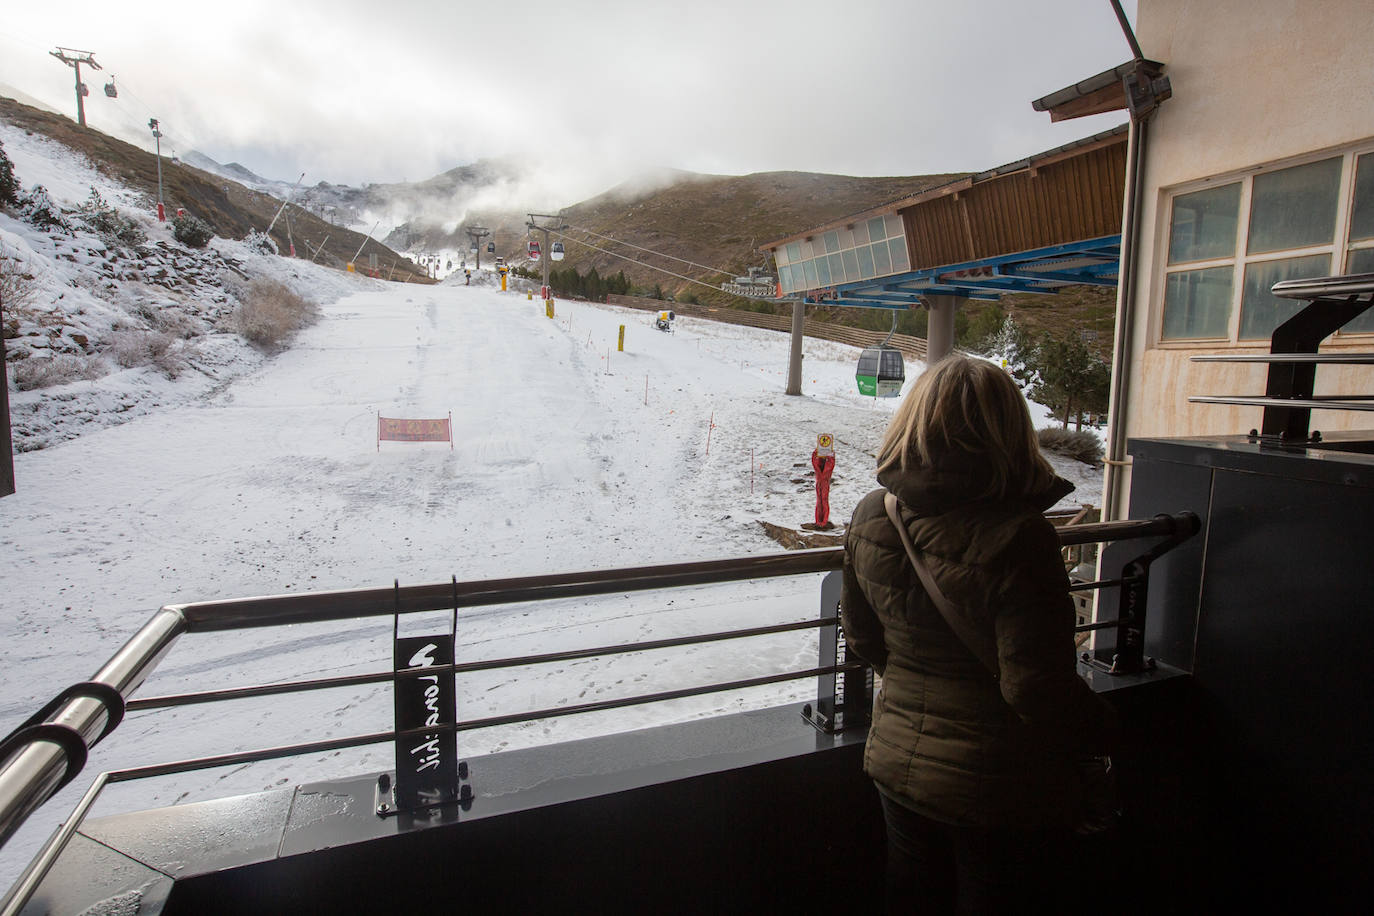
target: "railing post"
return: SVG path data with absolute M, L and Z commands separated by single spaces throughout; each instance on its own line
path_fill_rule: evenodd
M 1146 618 L 1150 566 L 1154 561 L 1200 530 L 1200 521 L 1194 513 L 1184 512 L 1174 516 L 1156 515 L 1153 521 L 1172 529 L 1166 538 L 1122 566 L 1118 621 L 1115 650 L 1111 664 L 1107 670 L 1113 674 L 1132 674 L 1153 668 L 1156 662 L 1144 655 Z

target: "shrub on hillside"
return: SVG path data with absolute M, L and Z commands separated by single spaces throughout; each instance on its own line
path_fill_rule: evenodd
M 30 390 L 56 386 L 80 380 L 97 378 L 104 374 L 104 365 L 100 360 L 64 354 L 51 357 L 32 357 L 14 362 L 14 383 L 17 390 Z
M 248 233 L 244 240 L 249 247 L 259 250 L 266 254 L 275 255 L 279 254 L 279 250 L 275 241 L 268 235 L 264 232 L 254 229 Z
M 1037 435 L 1042 451 L 1050 452 L 1081 461 L 1088 464 L 1097 465 L 1101 463 L 1103 456 L 1102 446 L 1098 437 L 1090 431 L 1078 431 L 1061 428 L 1048 428 L 1039 430 Z
M 251 283 L 240 306 L 234 313 L 235 328 L 244 338 L 261 347 L 274 348 L 281 346 L 295 331 L 314 323 L 319 316 L 318 306 L 278 281 L 259 279 Z
M 45 187 L 40 184 L 35 186 L 28 196 L 20 200 L 19 209 L 24 219 L 35 227 L 46 230 L 58 229 L 70 232 L 70 227 L 62 213 L 61 208 L 53 201 Z
M 191 248 L 204 248 L 215 234 L 208 223 L 190 214 L 176 216 L 172 221 L 173 227 L 173 235 L 176 240 Z
M 107 244 L 137 249 L 146 242 L 146 235 L 136 221 L 121 214 L 101 196 L 96 189 L 92 187 L 89 197 L 78 209 L 78 214 L 88 227 L 102 237 Z
M 124 330 L 115 332 L 112 336 L 108 354 L 115 363 L 124 368 L 134 368 L 149 365 L 159 370 L 170 379 L 175 379 L 186 367 L 186 361 L 176 338 L 166 332 L 152 331 Z
M 3 144 L 0 144 L 0 207 L 11 207 L 19 205 L 20 187 L 14 173 L 13 164 L 4 150 Z
M 9 253 L 0 245 L 0 303 L 8 316 L 31 305 L 38 292 L 38 281 L 34 275 L 27 272 L 25 264 Z

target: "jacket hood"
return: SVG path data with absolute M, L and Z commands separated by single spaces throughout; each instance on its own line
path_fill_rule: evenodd
M 877 481 L 894 494 L 905 507 L 920 516 L 940 515 L 959 506 L 990 499 L 985 495 L 991 471 L 986 461 L 979 456 L 963 455 L 943 461 L 939 466 L 919 465 L 905 469 L 891 468 L 878 472 Z M 1042 513 L 1073 491 L 1075 485 L 1055 475 L 1047 486 L 1024 497 L 1023 501 L 1036 511 Z

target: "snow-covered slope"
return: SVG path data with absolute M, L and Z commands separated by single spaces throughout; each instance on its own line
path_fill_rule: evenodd
M 325 301 L 322 320 L 281 353 L 264 357 L 213 325 L 234 294 L 232 282 L 157 286 L 144 266 L 120 266 L 141 275 L 103 287 L 106 259 L 7 219 L 5 241 L 46 271 L 48 340 L 71 340 L 76 321 L 93 336 L 131 320 L 145 295 L 206 325 L 190 370 L 168 380 L 151 367 L 110 373 L 57 388 L 15 393 L 17 422 L 48 445 L 16 456 L 17 494 L 0 500 L 0 731 L 8 731 L 64 685 L 88 677 L 161 603 L 224 597 L 472 579 L 716 558 L 777 551 L 759 521 L 795 528 L 812 517 L 814 499 L 808 457 L 818 432 L 833 433 L 839 458 L 830 499 L 840 523 L 873 484 L 873 453 L 896 402 L 861 398 L 854 390 L 854 348 L 807 339 L 802 397 L 785 396 L 788 335 L 683 317 L 671 335 L 654 330 L 650 313 L 561 301 L 551 321 L 536 298 L 486 285 L 400 286 L 331 273 L 220 241 L 199 261 L 172 245 L 156 257 L 179 277 L 267 272 Z M 818 615 L 817 577 L 463 611 L 458 620 L 461 659 L 478 659 L 731 629 Z M 134 714 L 94 753 L 86 771 L 0 852 L 0 885 L 7 885 L 96 771 L 115 767 L 386 730 L 393 712 L 385 685 Z M 459 711 L 465 720 L 814 666 L 815 636 L 801 634 L 464 676 L 459 685 Z M 392 623 L 381 620 L 186 637 L 140 692 L 149 695 L 329 674 L 386 670 Z M 464 757 L 805 698 L 815 685 L 800 681 L 744 692 L 463 733 Z M 95 812 L 172 803 L 391 767 L 384 746 L 184 775 L 112 788 Z M 444 417 L 452 413 L 456 441 L 446 444 L 377 443 L 377 416 Z M 7 134 L 0 134 L 20 169 L 83 196 L 88 178 Z M 1069 502 L 1096 501 L 1097 471 L 1065 461 L 1060 468 L 1083 486 Z

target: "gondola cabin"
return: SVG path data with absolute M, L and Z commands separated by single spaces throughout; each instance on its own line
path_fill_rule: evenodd
M 563 243 L 555 241 L 551 247 L 551 259 L 555 261 L 560 261 L 564 258 L 565 252 Z
M 538 260 L 541 255 L 541 250 L 539 242 L 531 240 L 528 244 L 528 256 L 530 260 Z
M 904 364 L 901 352 L 895 348 L 883 347 L 865 348 L 860 355 L 856 371 L 856 380 L 859 393 L 866 396 L 883 397 L 900 397 L 905 379 Z
M 495 253 L 495 247 L 494 242 L 489 242 L 487 246 L 487 252 L 493 254 Z

